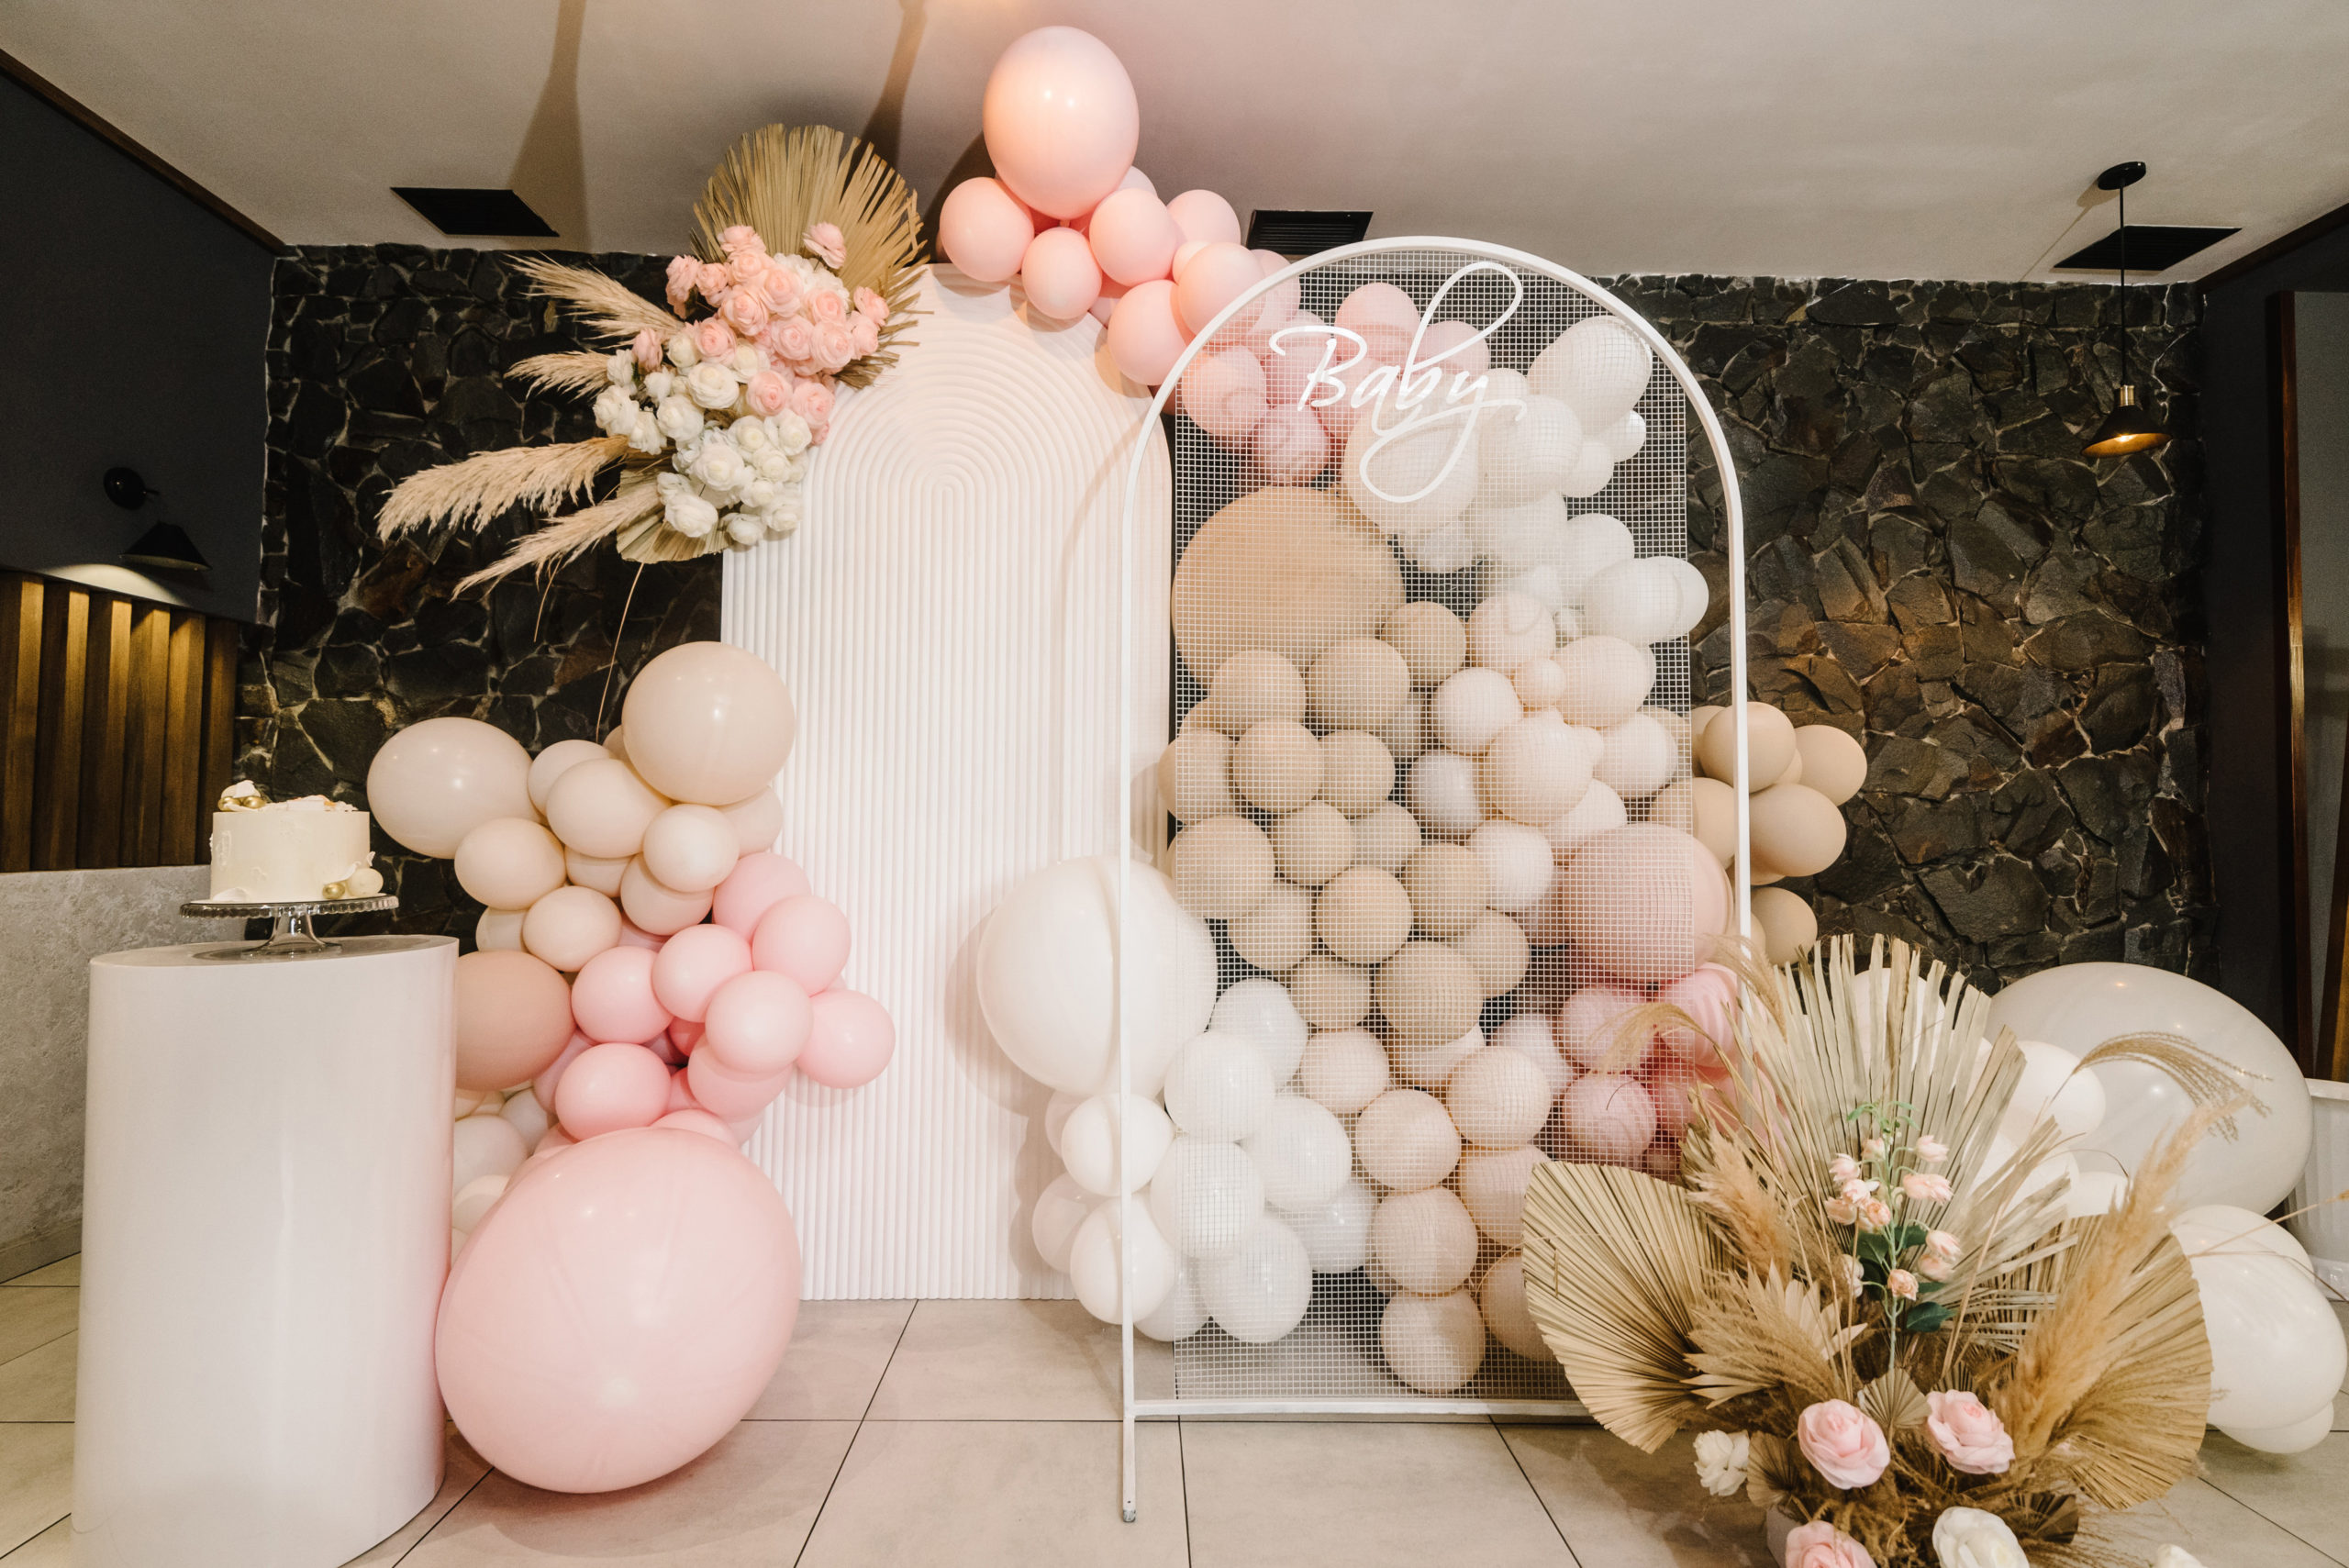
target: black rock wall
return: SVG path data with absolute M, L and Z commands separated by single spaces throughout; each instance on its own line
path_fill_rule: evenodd
M 2079 454 L 2079 438 L 2109 406 L 2119 367 L 2114 289 L 2093 285 L 1902 284 L 1639 276 L 1614 284 L 1679 347 L 1722 415 L 1740 474 L 1749 540 L 1750 646 L 1757 691 L 1802 720 L 1831 721 L 1863 739 L 1873 761 L 1843 860 L 1807 884 L 1826 929 L 1902 934 L 1987 982 L 2066 960 L 2121 958 L 2209 973 L 2213 934 L 2202 804 L 2201 631 L 2195 619 L 2202 503 L 2194 395 L 2199 359 L 2193 298 L 2187 289 L 2129 291 L 2136 363 L 2182 438 L 2160 454 L 2098 463 Z M 499 445 L 592 435 L 582 398 L 521 398 L 500 373 L 515 360 L 574 341 L 494 253 L 386 248 L 301 249 L 278 264 L 269 349 L 270 417 L 263 594 L 275 620 L 247 660 L 240 732 L 245 770 L 277 794 L 326 792 L 360 802 L 367 761 L 392 728 L 442 713 L 484 717 L 535 748 L 593 732 L 603 695 L 662 646 L 717 633 L 718 562 L 638 570 L 600 550 L 552 579 L 508 581 L 486 596 L 451 597 L 455 582 L 501 551 L 527 519 L 509 515 L 478 535 L 379 544 L 372 522 L 390 485 L 425 466 Z M 1728 657 L 1719 476 L 1697 461 L 1691 536 L 1718 592 L 1699 635 L 1700 680 L 1720 692 Z M 410 929 L 469 932 L 474 912 L 440 863 L 413 860 L 381 840 Z M 622 254 L 593 261 L 658 298 L 661 259 Z

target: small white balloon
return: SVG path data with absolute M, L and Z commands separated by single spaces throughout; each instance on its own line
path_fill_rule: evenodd
M 498 1114 L 516 1128 L 527 1147 L 534 1149 L 551 1124 L 551 1118 L 531 1089 L 525 1087 L 505 1101 Z
M 1063 1133 L 1069 1116 L 1087 1096 L 1056 1090 L 1048 1100 L 1042 1118 L 1043 1129 L 1048 1144 L 1056 1155 L 1060 1152 Z
M 2334 1409 L 2330 1400 L 2300 1421 L 2282 1427 L 2258 1429 L 2238 1427 L 2222 1427 L 2218 1429 L 2237 1442 L 2260 1451 L 2287 1455 L 2307 1451 L 2323 1441 L 2333 1430 Z
M 494 1110 L 483 1109 L 456 1122 L 453 1130 L 452 1190 L 460 1190 L 483 1176 L 512 1176 L 529 1153 L 519 1130 Z
M 1486 1041 L 1480 1027 L 1472 1027 L 1468 1031 L 1453 1040 L 1431 1042 L 1414 1042 L 1397 1039 L 1390 1047 L 1390 1054 L 1397 1077 L 1408 1085 L 1431 1092 L 1440 1091 L 1463 1062 L 1484 1047 Z
M 1619 796 L 1627 799 L 1643 798 L 1662 789 L 1680 769 L 1684 750 L 1669 728 L 1652 713 L 1643 710 L 1602 732 L 1602 751 L 1592 771 L 1595 781 L 1605 784 Z
M 1524 910 L 1538 903 L 1549 888 L 1555 871 L 1554 851 L 1542 829 L 1516 822 L 1497 819 L 1486 822 L 1469 835 L 1468 846 L 1485 870 L 1490 906 L 1507 912 Z
M 1076 1230 L 1099 1199 L 1081 1187 L 1065 1173 L 1054 1177 L 1038 1196 L 1030 1218 L 1030 1235 L 1046 1266 L 1058 1273 L 1068 1272 L 1071 1248 Z
M 1410 545 L 1411 563 L 1421 572 L 1432 575 L 1445 575 L 1464 570 L 1475 562 L 1475 552 L 1465 528 L 1458 520 L 1440 525 L 1419 535 Z
M 1136 1192 L 1148 1184 L 1174 1137 L 1174 1127 L 1158 1103 L 1134 1095 L 1120 1096 L 1113 1093 L 1096 1095 L 1075 1107 L 1063 1129 L 1061 1151 L 1072 1176 L 1084 1190 L 1101 1195 L 1114 1195 L 1119 1189 L 1120 1172 L 1126 1191 Z M 1121 1099 L 1125 1114 L 1121 1130 L 1119 1109 Z
M 1300 1062 L 1310 1030 L 1282 983 L 1268 979 L 1249 979 L 1230 985 L 1216 1000 L 1209 1025 L 1212 1031 L 1239 1040 L 1254 1048 L 1263 1059 L 1275 1088 L 1286 1085 Z
M 511 1177 L 501 1173 L 478 1176 L 455 1191 L 451 1207 L 452 1229 L 469 1233 L 474 1229 L 507 1187 Z
M 1516 1051 L 1531 1058 L 1542 1071 L 1553 1100 L 1571 1083 L 1577 1071 L 1560 1048 L 1550 1015 L 1536 1011 L 1518 1013 L 1495 1029 L 1491 1036 L 1492 1046 Z
M 1151 1212 L 1160 1232 L 1179 1253 L 1190 1258 L 1228 1256 L 1265 1207 L 1264 1184 L 1252 1158 L 1236 1144 L 1186 1136 L 1175 1139 L 1159 1165 L 1149 1190 Z
M 1529 386 L 1536 395 L 1557 397 L 1574 408 L 1585 430 L 1603 430 L 1632 407 L 1647 386 L 1653 369 L 1653 354 L 1643 340 L 1611 316 L 1596 316 L 1576 324 L 1540 351 L 1526 373 Z
M 1197 1280 L 1189 1265 L 1185 1263 L 1163 1303 L 1154 1311 L 1135 1320 L 1135 1330 L 1152 1340 L 1171 1343 L 1187 1338 L 1205 1325 L 1208 1317 L 1199 1296 Z
M 1201 1301 L 1217 1324 L 1242 1343 L 1267 1344 L 1285 1337 L 1301 1322 L 1312 1297 L 1312 1271 L 1305 1245 L 1285 1223 L 1268 1214 L 1255 1222 L 1232 1255 L 1196 1264 Z
M 1496 736 L 1523 717 L 1523 708 L 1506 673 L 1474 664 L 1454 673 L 1436 688 L 1429 706 L 1438 740 L 1446 751 L 1466 756 L 1481 753 Z
M 1610 636 L 1643 647 L 1679 636 L 1687 628 L 1681 619 L 1685 600 L 1678 573 L 1658 558 L 1640 558 L 1608 566 L 1592 576 L 1579 601 L 1585 632 Z
M 1344 1127 L 1329 1109 L 1300 1095 L 1278 1095 L 1257 1129 L 1241 1144 L 1261 1174 L 1265 1201 L 1284 1210 L 1310 1210 L 1330 1200 L 1344 1184 L 1353 1167 L 1353 1151 Z
M 1120 1322 L 1124 1307 L 1120 1273 L 1130 1287 L 1133 1314 L 1138 1318 L 1158 1310 L 1173 1289 L 1183 1262 L 1159 1232 L 1146 1207 L 1139 1203 L 1122 1206 L 1113 1199 L 1099 1203 L 1077 1228 L 1071 1241 L 1068 1271 L 1080 1303 L 1097 1318 L 1108 1323 Z
M 1455 839 L 1466 836 L 1485 819 L 1476 762 L 1472 758 L 1447 750 L 1428 751 L 1413 762 L 1408 776 L 1408 792 L 1411 808 L 1424 831 L 1440 838 Z
M 1561 862 L 1580 843 L 1599 834 L 1625 826 L 1629 820 L 1628 809 L 1620 795 L 1607 784 L 1595 778 L 1585 794 L 1571 810 L 1545 826 L 1542 830 Z
M 1318 1273 L 1344 1273 L 1363 1266 L 1369 1255 L 1371 1224 L 1378 1204 L 1374 1189 L 1361 1178 L 1350 1178 L 1329 1203 L 1308 1211 L 1279 1211 L 1277 1218 L 1289 1226 L 1306 1248 L 1312 1271 Z

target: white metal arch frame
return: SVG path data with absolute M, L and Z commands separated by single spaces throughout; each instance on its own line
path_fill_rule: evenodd
M 1159 387 L 1144 418 L 1154 423 L 1163 416 L 1188 367 L 1229 322 L 1283 283 L 1336 261 L 1413 250 L 1445 250 L 1545 275 L 1598 306 L 1640 338 L 1679 386 L 1709 443 L 1722 484 L 1731 634 L 1729 716 L 1733 721 L 1736 870 L 1733 901 L 1739 937 L 1751 937 L 1750 803 L 1747 791 L 1749 729 L 1743 698 L 1748 689 L 1744 541 L 1741 493 L 1725 433 L 1694 374 L 1663 335 L 1628 306 L 1582 275 L 1530 253 L 1486 242 L 1438 237 L 1403 237 L 1363 241 L 1318 253 L 1266 277 L 1230 304 L 1191 339 Z M 1261 1414 L 1555 1414 L 1561 1408 L 1551 1402 L 1431 1398 L 1369 1400 L 1194 1400 L 1138 1398 L 1134 1380 L 1134 1326 L 1130 1292 L 1120 1288 L 1122 1515 L 1128 1523 L 1138 1518 L 1135 1420 L 1139 1418 Z M 1134 754 L 1134 522 L 1148 442 L 1139 442 L 1129 466 L 1119 539 L 1119 767 L 1130 771 Z M 1136 840 L 1136 792 L 1130 775 L 1121 772 L 1116 913 L 1118 1091 L 1122 1107 L 1130 1090 L 1127 1055 L 1126 919 Z M 1120 1238 L 1128 1234 L 1133 1195 L 1120 1190 Z M 1120 1254 L 1121 1281 L 1130 1281 L 1130 1260 Z

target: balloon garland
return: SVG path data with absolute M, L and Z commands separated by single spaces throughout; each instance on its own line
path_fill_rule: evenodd
M 385 832 L 415 852 L 453 859 L 459 884 L 487 906 L 456 973 L 452 1266 L 437 1331 L 441 1390 L 458 1427 L 492 1463 L 533 1485 L 584 1493 L 635 1485 L 689 1462 L 731 1428 L 772 1378 L 788 1340 L 799 1288 L 798 1242 L 780 1195 L 737 1150 L 795 1073 L 833 1089 L 860 1087 L 886 1067 L 895 1029 L 879 1002 L 839 984 L 851 948 L 848 921 L 773 844 L 784 818 L 772 782 L 790 752 L 797 722 L 788 689 L 754 654 L 717 642 L 671 648 L 650 662 L 627 691 L 619 726 L 603 742 L 559 741 L 532 760 L 508 735 L 472 718 L 431 718 L 394 734 L 370 765 L 368 799 Z

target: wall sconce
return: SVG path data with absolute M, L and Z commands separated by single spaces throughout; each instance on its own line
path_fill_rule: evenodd
M 208 573 L 209 563 L 183 528 L 161 517 L 118 557 L 122 565 L 198 576 Z M 107 498 L 126 510 L 139 510 L 149 496 L 160 496 L 161 493 L 146 485 L 140 474 L 127 466 L 107 469 L 101 481 Z

